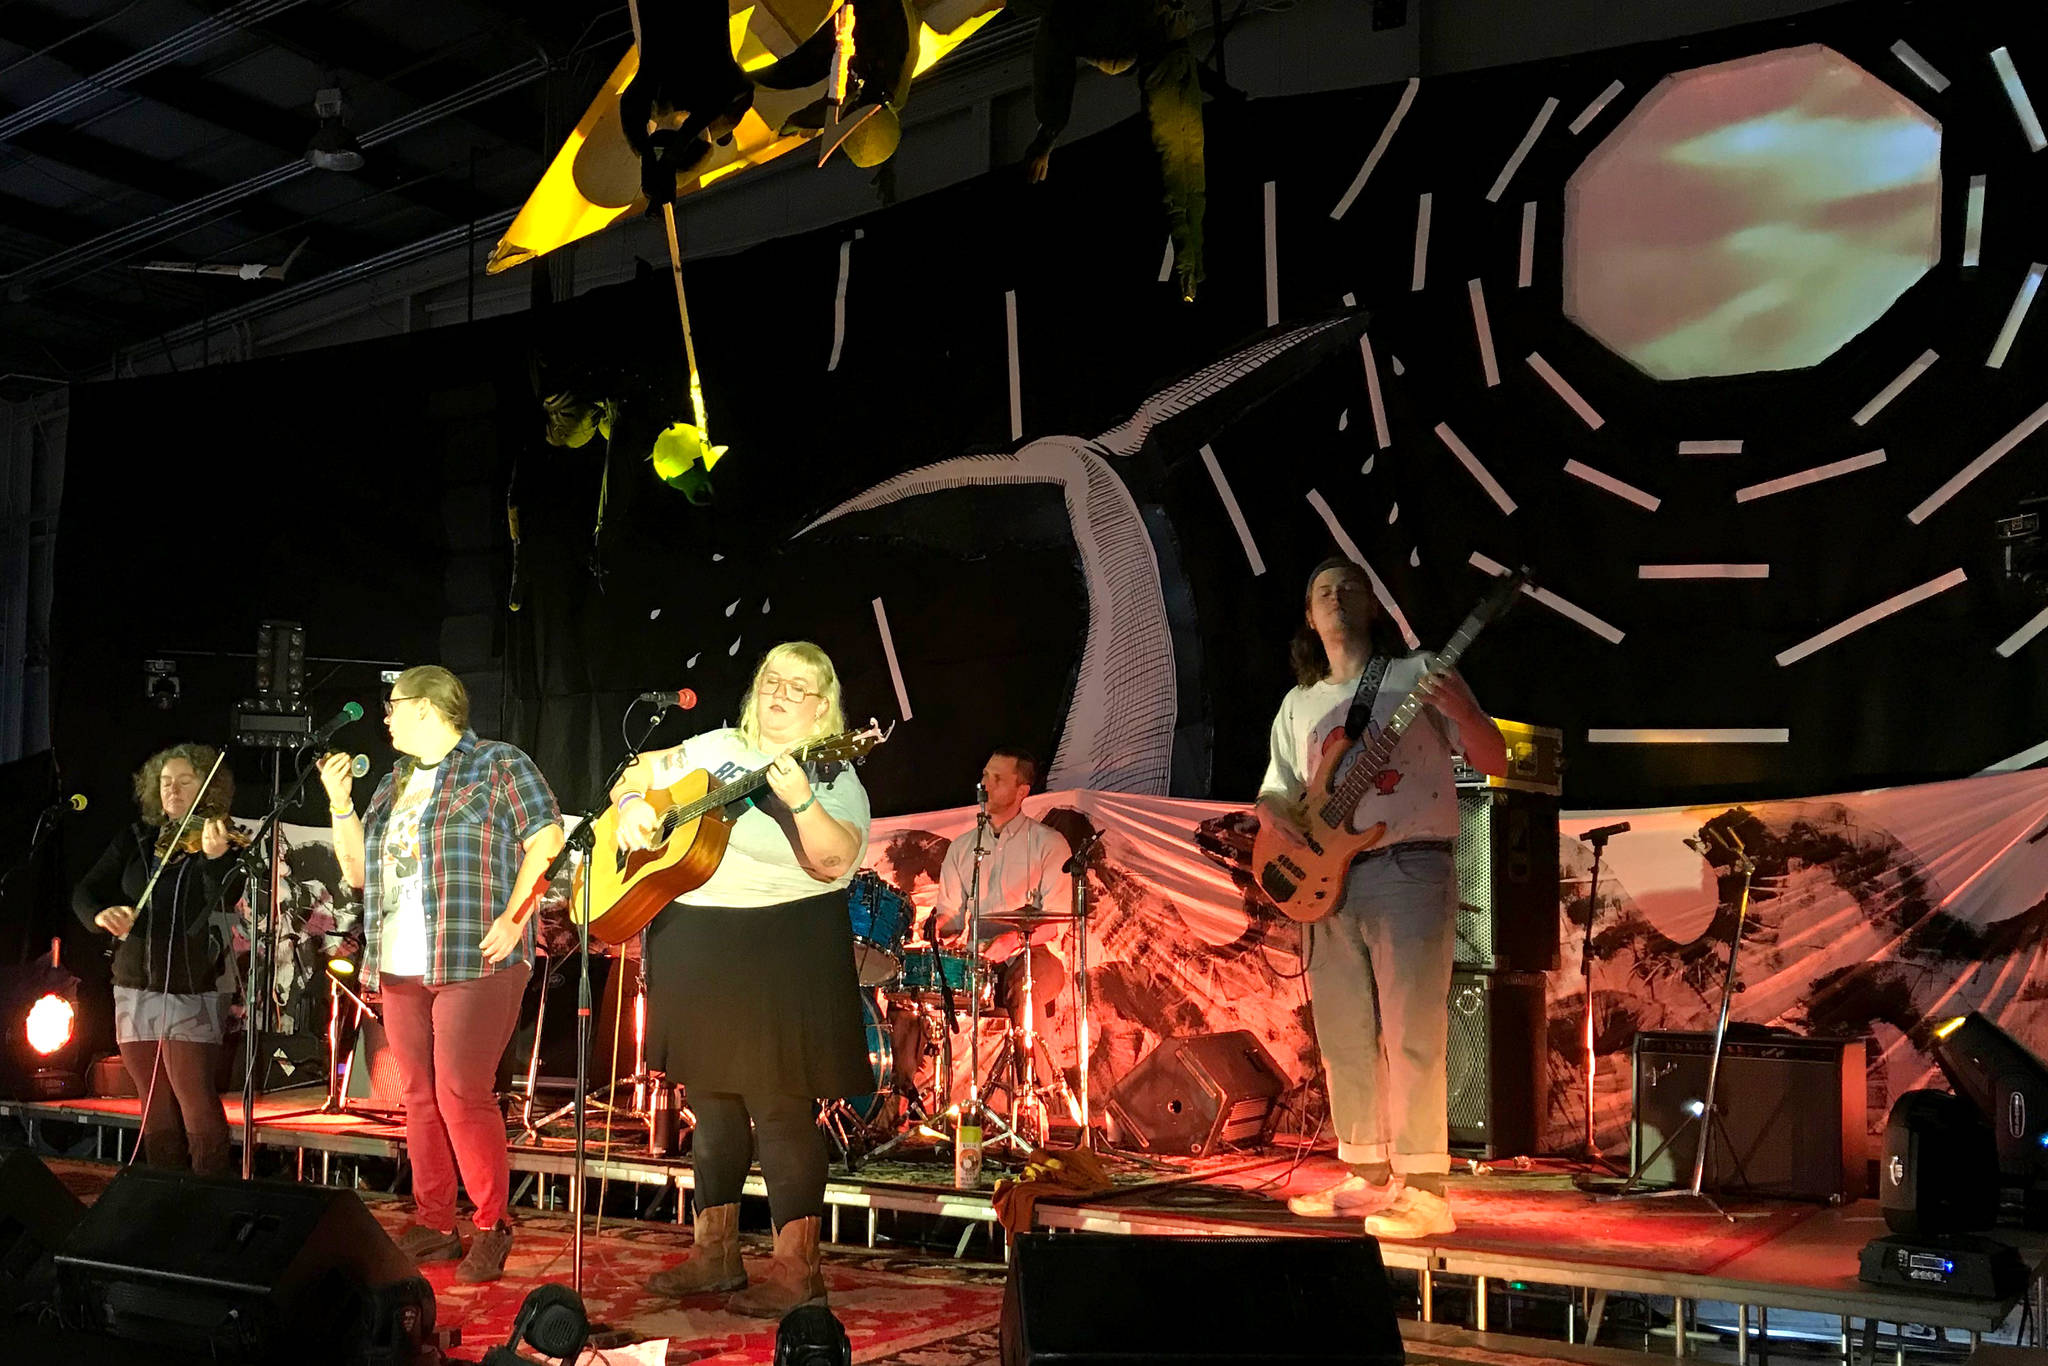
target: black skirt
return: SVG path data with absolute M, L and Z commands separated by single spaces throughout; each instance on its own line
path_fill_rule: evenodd
M 671 905 L 649 926 L 646 951 L 648 1065 L 696 1091 L 835 1098 L 872 1092 L 877 1086 L 867 1051 L 846 894 L 843 889 L 777 906 L 740 908 Z

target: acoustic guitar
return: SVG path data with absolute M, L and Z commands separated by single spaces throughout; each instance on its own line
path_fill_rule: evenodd
M 1347 871 L 1354 860 L 1384 840 L 1387 823 L 1373 819 L 1373 806 L 1387 800 L 1404 776 L 1388 764 L 1405 730 L 1427 704 L 1424 690 L 1450 673 L 1481 629 L 1505 610 L 1526 583 L 1526 574 L 1519 572 L 1501 577 L 1480 605 L 1468 616 L 1419 681 L 1375 734 L 1354 741 L 1341 726 L 1328 737 L 1309 783 L 1287 803 L 1306 839 L 1305 845 L 1285 841 L 1270 821 L 1262 820 L 1253 842 L 1252 865 L 1257 886 L 1276 909 L 1298 922 L 1315 922 L 1343 906 Z
M 618 807 L 612 804 L 596 821 L 585 876 L 590 877 L 591 937 L 616 945 L 632 938 L 676 897 L 702 886 L 718 868 L 728 843 L 733 818 L 726 809 L 767 783 L 765 766 L 715 786 L 708 770 L 693 770 L 669 787 L 650 790 L 646 797 L 658 817 L 650 849 L 623 851 L 617 841 Z M 854 763 L 889 737 L 872 719 L 867 728 L 817 739 L 790 750 L 797 763 Z M 579 923 L 584 915 L 580 886 L 570 902 L 571 916 Z

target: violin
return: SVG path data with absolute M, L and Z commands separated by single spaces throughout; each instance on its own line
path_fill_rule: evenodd
M 210 783 L 187 817 L 180 823 L 167 824 L 159 834 L 155 851 L 160 861 L 175 855 L 202 854 L 204 829 L 207 821 L 219 818 L 226 823 L 226 835 L 230 850 L 246 849 L 254 838 L 235 824 L 228 810 L 228 799 L 219 794 Z

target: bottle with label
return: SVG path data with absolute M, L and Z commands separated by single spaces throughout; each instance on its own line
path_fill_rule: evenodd
M 968 1190 L 977 1188 L 980 1181 L 982 1162 L 982 1131 L 980 1115 L 976 1110 L 963 1108 L 956 1128 L 954 1182 L 956 1189 Z

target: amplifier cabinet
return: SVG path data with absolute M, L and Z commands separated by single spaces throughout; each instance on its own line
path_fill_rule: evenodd
M 1717 1089 L 1718 1131 L 1705 1168 L 1703 1190 L 1842 1203 L 1868 1195 L 1865 1039 L 1784 1037 L 1729 1039 L 1724 1048 Z M 1635 1038 L 1631 1165 L 1645 1184 L 1689 1185 L 1702 1124 L 1692 1120 L 1692 1107 L 1704 1098 L 1713 1043 L 1712 1033 L 1644 1031 Z

